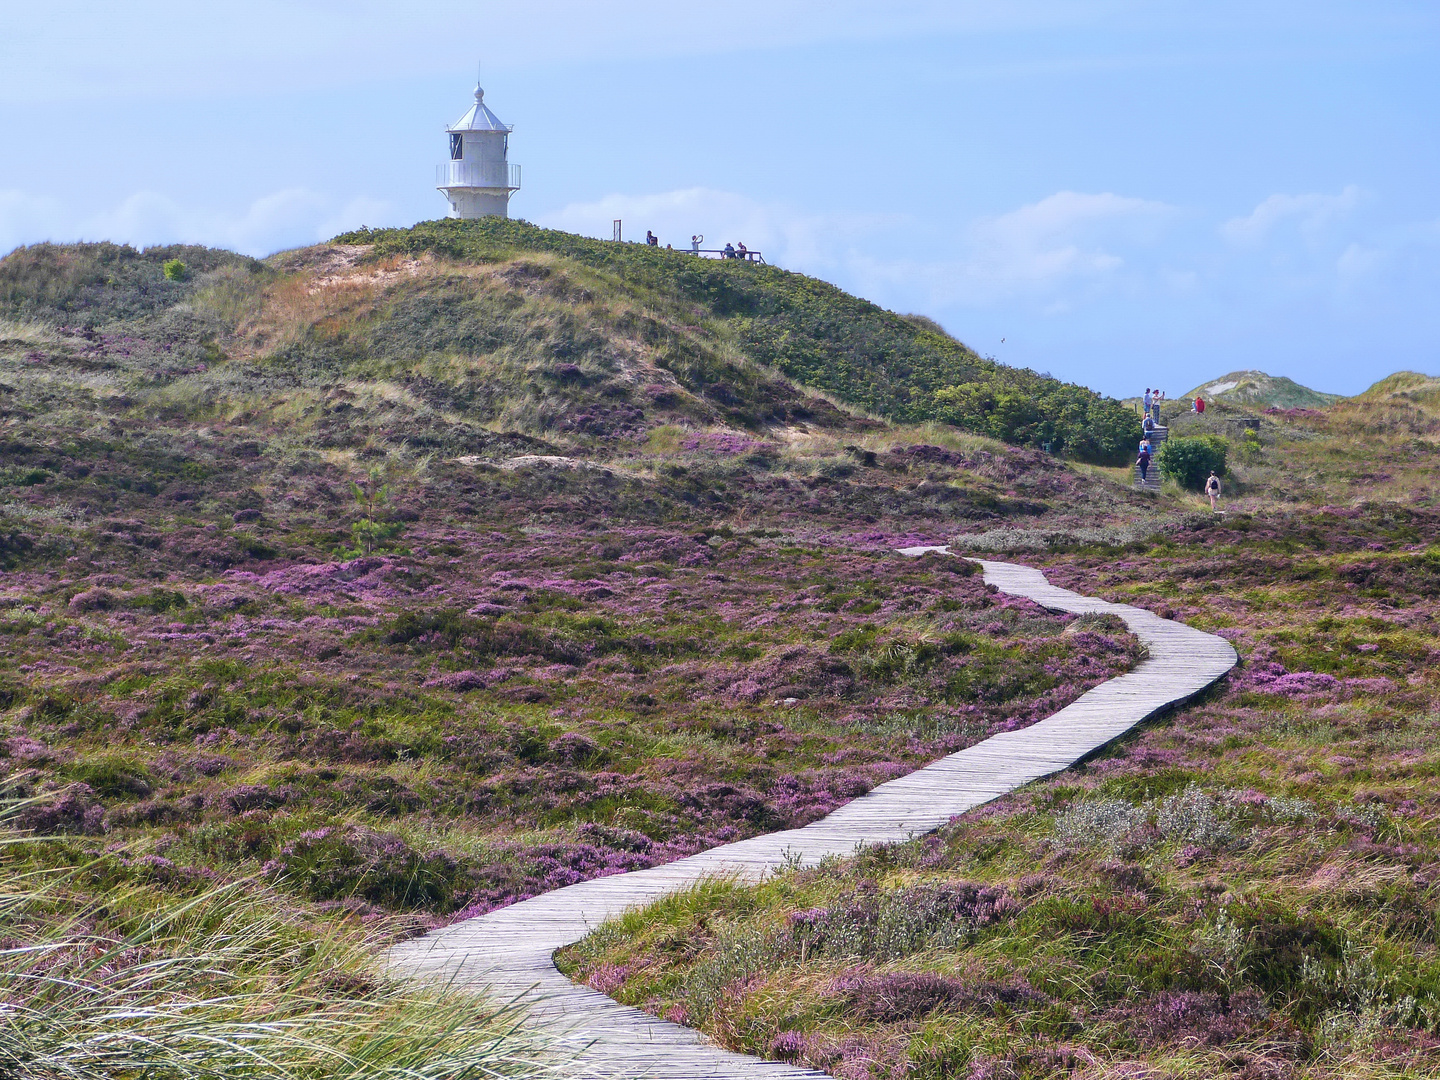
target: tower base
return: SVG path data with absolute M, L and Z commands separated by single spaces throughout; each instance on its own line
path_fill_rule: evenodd
M 508 218 L 508 201 L 511 193 L 507 190 L 461 189 L 451 188 L 442 190 L 451 206 L 450 212 L 447 216 L 452 218 L 471 219 L 490 217 Z

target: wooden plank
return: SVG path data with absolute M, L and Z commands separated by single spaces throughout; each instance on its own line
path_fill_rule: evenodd
M 851 855 L 858 845 L 903 841 L 941 827 L 954 817 L 1042 777 L 1062 770 L 1160 711 L 1189 699 L 1225 675 L 1238 660 L 1229 642 L 1144 610 L 1087 597 L 1051 585 L 1039 570 L 1003 562 L 978 560 L 987 584 L 1061 612 L 1116 614 L 1149 649 L 1149 656 L 1131 671 L 1091 690 L 1051 716 L 1025 729 L 999 734 L 868 792 L 811 825 L 726 845 L 658 867 L 579 883 L 436 931 L 392 947 L 386 960 L 395 973 L 442 982 L 526 1006 L 528 1021 L 554 1039 L 563 1074 L 593 1080 L 741 1080 L 797 1080 L 826 1074 L 720 1050 L 694 1030 L 664 1022 L 564 978 L 551 962 L 554 950 L 579 940 L 604 921 L 710 877 L 760 881 L 789 857 L 811 866 L 828 855 Z M 944 548 L 903 549 L 910 556 Z

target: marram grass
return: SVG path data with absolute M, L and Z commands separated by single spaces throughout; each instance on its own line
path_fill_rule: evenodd
M 218 886 L 197 896 L 177 899 L 137 886 L 100 897 L 85 894 L 86 867 L 57 871 L 26 869 L 26 848 L 36 842 L 8 831 L 0 838 L 0 1076 L 8 1080 L 68 1080 L 262 1078 L 277 1080 L 528 1078 L 552 1073 L 540 1059 L 545 1048 L 519 1029 L 523 1016 L 513 1005 L 491 1003 L 471 994 L 390 981 L 380 971 L 375 953 L 379 935 L 341 926 L 312 927 L 284 910 L 282 899 L 245 882 Z

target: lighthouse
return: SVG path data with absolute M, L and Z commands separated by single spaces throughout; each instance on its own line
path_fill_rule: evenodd
M 472 106 L 456 123 L 446 129 L 449 137 L 449 160 L 437 167 L 437 187 L 451 204 L 449 217 L 467 219 L 495 216 L 508 218 L 508 201 L 512 192 L 520 188 L 520 166 L 508 163 L 508 138 L 514 127 L 505 124 L 484 104 L 484 90 L 477 83 Z

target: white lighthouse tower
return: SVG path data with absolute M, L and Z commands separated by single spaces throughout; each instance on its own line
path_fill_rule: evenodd
M 474 93 L 474 104 L 456 123 L 446 129 L 449 135 L 450 160 L 437 167 L 437 186 L 451 204 L 450 218 L 472 219 L 493 216 L 508 218 L 508 201 L 512 192 L 520 188 L 520 166 L 508 163 L 508 138 L 514 127 L 502 123 L 484 103 L 484 90 L 477 84 Z

